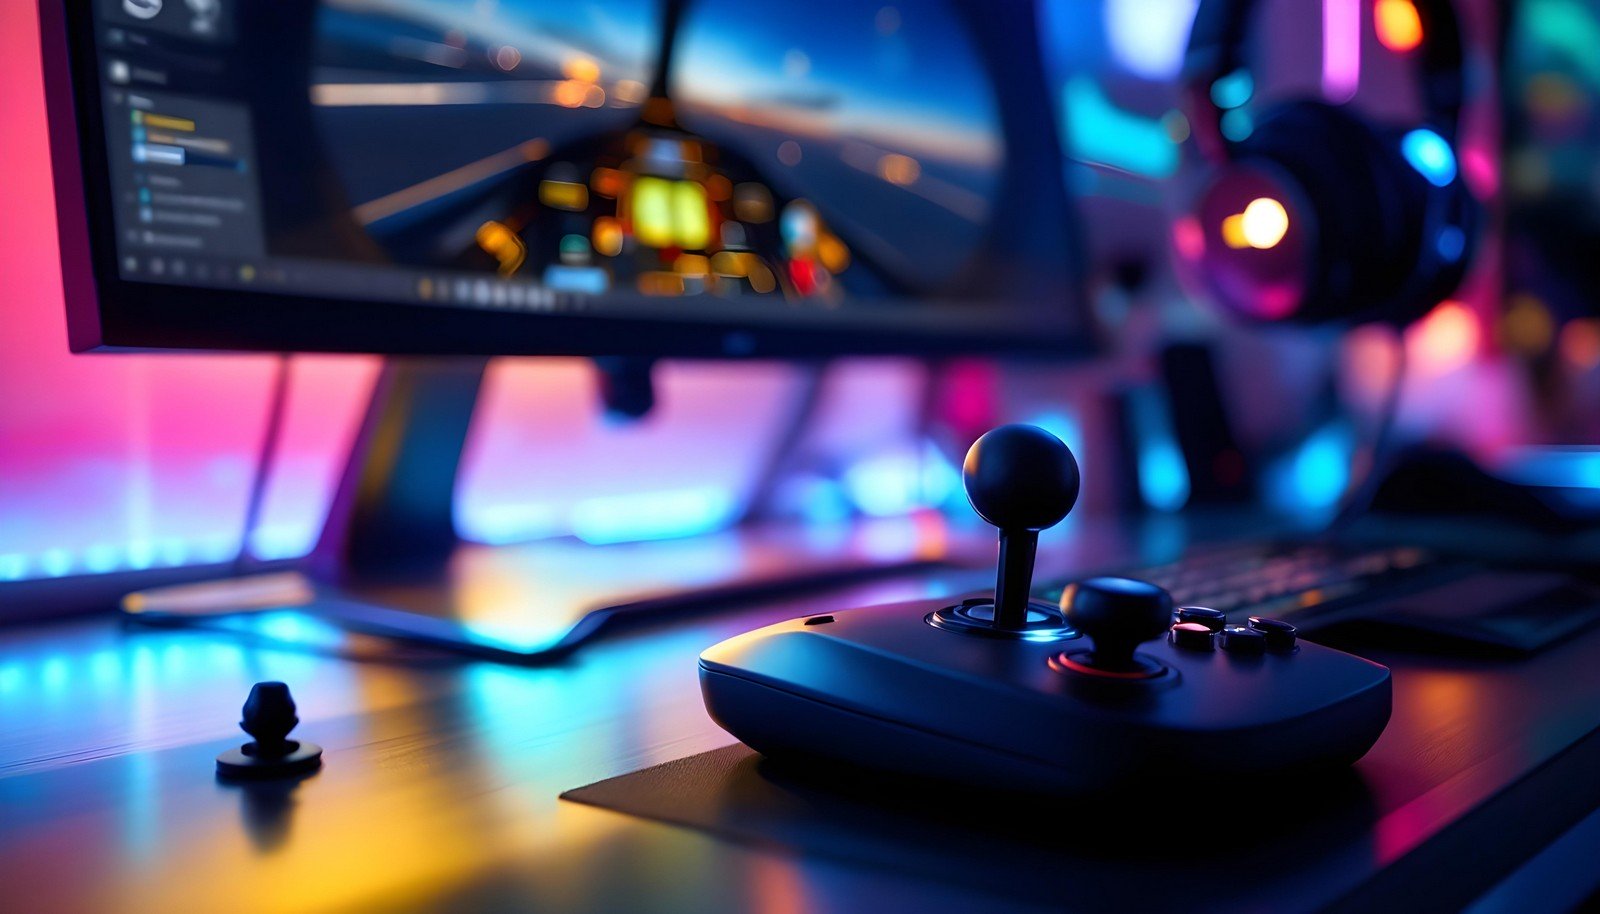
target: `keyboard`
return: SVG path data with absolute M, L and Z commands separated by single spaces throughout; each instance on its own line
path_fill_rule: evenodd
M 1151 581 L 1170 591 L 1177 605 L 1207 606 L 1235 616 L 1268 615 L 1279 618 L 1307 617 L 1378 593 L 1394 593 L 1451 579 L 1468 566 L 1415 547 L 1352 549 L 1323 544 L 1251 543 L 1198 549 L 1173 562 L 1120 573 L 1124 576 Z M 1049 583 L 1040 595 L 1046 600 L 1057 601 L 1068 580 Z

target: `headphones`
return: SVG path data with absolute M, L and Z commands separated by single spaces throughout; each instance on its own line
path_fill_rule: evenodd
M 1241 107 L 1254 89 L 1242 52 L 1255 0 L 1202 0 L 1190 37 L 1183 75 L 1183 107 L 1191 128 L 1183 147 L 1181 178 L 1186 208 L 1172 224 L 1173 242 L 1183 269 L 1224 310 L 1251 320 L 1305 324 L 1381 320 L 1401 325 L 1416 319 L 1454 291 L 1464 275 L 1474 242 L 1479 208 L 1462 181 L 1457 153 L 1464 89 L 1462 35 L 1450 0 L 1414 0 L 1423 38 L 1418 50 L 1425 115 L 1412 127 L 1370 123 L 1345 107 L 1306 97 L 1276 104 L 1253 121 Z

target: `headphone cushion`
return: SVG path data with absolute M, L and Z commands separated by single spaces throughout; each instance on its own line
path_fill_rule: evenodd
M 1312 321 L 1353 314 L 1384 313 L 1410 305 L 1395 298 L 1414 284 L 1413 275 L 1419 261 L 1430 188 L 1419 174 L 1405 164 L 1395 144 L 1343 108 L 1314 101 L 1297 101 L 1274 107 L 1261 118 L 1251 136 L 1237 145 L 1234 158 L 1243 166 L 1262 159 L 1293 177 L 1313 211 L 1318 237 L 1296 319 Z

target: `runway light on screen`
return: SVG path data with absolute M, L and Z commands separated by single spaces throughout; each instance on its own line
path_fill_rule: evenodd
M 1402 138 L 1401 145 L 1402 154 L 1410 164 L 1432 184 L 1439 187 L 1445 187 L 1455 179 L 1457 172 L 1456 158 L 1450 144 L 1435 131 L 1425 128 L 1419 128 L 1409 132 Z
M 1418 47 L 1423 39 L 1423 27 L 1418 11 L 1411 0 L 1378 0 L 1374 10 L 1374 26 L 1379 41 L 1388 49 L 1397 53 L 1406 53 Z

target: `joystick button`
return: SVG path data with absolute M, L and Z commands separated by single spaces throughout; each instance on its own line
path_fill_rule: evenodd
M 1218 610 L 1206 607 L 1196 606 L 1186 606 L 1179 608 L 1176 612 L 1176 620 L 1180 623 L 1197 623 L 1203 625 L 1212 632 L 1222 631 L 1226 623 L 1226 617 L 1224 613 Z
M 1180 622 L 1172 628 L 1169 637 L 1172 644 L 1178 648 L 1197 651 L 1210 651 L 1214 650 L 1213 634 L 1212 630 L 1204 624 L 1199 622 Z
M 1294 625 L 1279 620 L 1252 615 L 1249 619 L 1249 628 L 1264 634 L 1267 648 L 1274 651 L 1289 651 L 1295 647 L 1298 631 Z
M 1240 655 L 1258 656 L 1265 652 L 1266 644 L 1266 637 L 1262 632 L 1243 626 L 1231 625 L 1225 627 L 1220 635 L 1222 649 L 1227 652 Z

